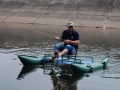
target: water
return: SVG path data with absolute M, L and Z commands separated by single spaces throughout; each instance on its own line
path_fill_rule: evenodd
M 62 73 L 64 74 L 56 73 L 58 71 L 49 71 L 45 72 L 42 67 L 36 66 L 38 67 L 23 67 L 22 63 L 20 61 L 17 56 L 17 54 L 34 55 L 40 57 L 44 55 L 46 53 L 53 53 L 53 45 L 57 43 L 52 37 L 55 35 L 61 36 L 61 32 L 67 27 L 63 26 L 41 25 L 26 24 L 22 24 L 0 23 L 0 62 L 1 60 L 0 67 L 0 90 L 51 90 L 54 88 L 65 88 L 62 90 L 81 90 L 79 89 L 86 90 L 102 90 L 100 89 L 107 90 L 119 90 L 120 76 L 120 41 L 119 43 L 120 37 L 120 30 L 118 29 L 107 29 L 105 30 L 101 28 L 80 27 L 76 27 L 77 31 L 80 33 L 81 39 L 81 45 L 79 46 L 78 55 L 84 55 L 93 56 L 94 60 L 97 61 L 105 57 L 106 56 L 111 56 L 110 61 L 106 70 L 102 70 L 92 73 L 89 74 L 89 77 L 86 77 L 86 75 L 76 74 L 70 74 Z

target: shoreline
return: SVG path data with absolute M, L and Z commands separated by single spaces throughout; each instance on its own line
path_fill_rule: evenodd
M 32 23 L 20 22 L 0 22 L 0 23 L 7 24 L 21 24 L 22 26 L 22 24 L 26 25 L 24 24 L 29 25 L 41 25 L 46 26 L 44 25 L 51 26 L 67 26 L 67 24 L 65 25 L 53 24 L 44 24 L 36 23 Z M 86 26 L 74 25 L 76 27 L 84 27 L 97 28 L 101 28 L 105 30 L 106 29 L 120 29 L 120 27 L 107 27 L 103 28 L 105 27 L 95 26 Z
M 103 29 L 110 28 L 120 28 L 120 7 L 120 0 L 93 0 L 90 2 L 87 1 L 89 0 L 33 0 L 35 1 L 27 0 L 3 0 L 1 1 L 0 2 L 0 22 L 3 23 L 16 23 L 31 24 L 50 25 L 54 25 L 63 26 L 67 25 L 68 22 L 71 21 L 75 23 L 75 26 L 80 27 L 86 27 L 103 28 Z

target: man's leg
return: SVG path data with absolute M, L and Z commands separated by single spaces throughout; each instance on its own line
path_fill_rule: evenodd
M 64 50 L 58 54 L 58 58 L 59 57 L 66 54 L 71 54 L 75 53 L 75 48 L 74 47 L 70 45 L 66 45 Z
M 56 44 L 54 47 L 54 53 L 56 58 L 59 57 L 59 52 L 63 51 L 65 47 L 63 44 Z
M 59 53 L 59 57 L 68 53 L 68 49 L 64 49 L 63 51 Z

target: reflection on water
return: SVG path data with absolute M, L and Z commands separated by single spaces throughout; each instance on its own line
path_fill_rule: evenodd
M 83 75 L 81 74 L 57 74 L 54 70 L 52 76 L 51 74 L 51 78 L 53 81 L 53 86 L 54 90 L 78 90 L 77 85 L 78 81 L 83 78 Z
M 50 70 L 49 73 L 46 73 L 42 72 L 45 74 L 49 75 L 52 81 L 54 90 L 78 90 L 77 87 L 77 85 L 78 81 L 82 79 L 85 75 L 81 74 L 72 74 L 64 73 L 61 71 L 57 71 L 48 69 Z M 17 79 L 18 80 L 24 79 L 27 75 L 31 74 L 36 72 L 36 70 L 42 68 L 38 66 L 23 66 L 23 67 L 18 76 Z
M 5 90 L 17 90 L 13 88 L 16 88 L 19 90 L 29 89 L 29 90 L 33 90 L 33 86 L 36 90 L 46 88 L 46 90 L 48 90 L 51 86 L 50 82 L 48 75 L 46 77 L 46 74 L 42 75 L 43 73 L 43 69 L 38 68 L 34 67 L 27 67 L 29 68 L 23 67 L 23 69 L 19 75 L 18 75 L 17 79 L 22 79 L 22 80 L 15 80 L 17 73 L 21 67 L 21 63 L 17 56 L 17 54 L 35 55 L 36 56 L 40 57 L 44 55 L 46 53 L 53 53 L 53 47 L 57 42 L 51 37 L 55 35 L 61 36 L 61 32 L 68 27 L 64 26 L 41 25 L 29 24 L 22 24 L 4 23 L 0 23 L 0 53 L 1 57 L 0 70 L 1 74 L 0 75 L 0 89 Z M 85 56 L 93 56 L 94 60 L 97 61 L 101 59 L 106 56 L 111 56 L 110 62 L 108 63 L 108 67 L 105 71 L 104 69 L 105 74 L 115 74 L 119 75 L 120 73 L 120 41 L 119 43 L 120 37 L 120 30 L 118 29 L 107 29 L 105 30 L 101 28 L 80 27 L 76 27 L 76 29 L 80 34 L 81 39 L 81 43 L 78 50 L 78 55 Z M 68 86 L 68 83 L 73 82 L 74 82 L 74 78 L 77 78 L 77 75 L 65 75 L 65 76 L 57 73 L 55 77 L 56 77 L 55 81 L 53 84 L 54 88 L 61 87 L 59 80 L 63 82 L 64 83 L 62 86 L 63 88 Z M 99 77 L 103 71 L 104 70 L 92 73 L 94 75 Z M 27 85 L 32 87 L 19 87 L 19 83 L 22 85 Z M 83 85 L 78 82 L 77 87 L 81 86 L 80 88 L 85 85 Z M 44 87 L 48 81 L 49 82 L 48 87 Z M 30 74 L 36 77 L 32 77 L 32 81 L 30 77 Z M 84 84 L 88 83 L 83 81 L 85 80 L 83 79 L 81 80 L 81 82 L 84 82 Z M 30 78 L 28 79 L 24 79 L 26 76 Z M 32 83 L 42 83 L 38 85 Z M 69 88 L 74 84 L 69 84 Z M 94 85 L 92 85 L 88 87 L 94 87 Z M 85 86 L 85 90 L 89 88 Z M 96 88 L 94 89 L 98 90 L 102 89 Z M 94 77 L 89 80 L 94 80 Z M 53 73 L 51 76 L 53 80 Z M 78 78 L 80 78 L 80 75 L 78 75 Z M 118 83 L 118 80 L 114 81 Z M 110 83 L 108 82 L 104 83 L 106 84 Z M 33 71 L 35 72 L 34 75 L 33 75 Z M 98 78 L 99 79 L 98 81 L 102 80 Z M 9 70 L 8 68 L 9 65 Z M 34 71 L 37 70 L 36 72 Z M 42 84 L 44 83 L 45 85 Z M 20 89 L 19 89 L 18 88 L 22 88 Z M 118 90 L 120 89 L 115 89 Z
M 20 73 L 17 78 L 17 80 L 25 79 L 24 78 L 25 76 L 31 73 L 36 72 L 36 70 L 40 67 L 32 66 L 23 66 L 23 67 Z
M 78 85 L 78 84 L 80 81 L 82 85 L 83 85 L 82 81 L 84 77 L 85 79 L 89 78 L 88 79 L 92 76 L 88 77 L 85 75 L 87 74 L 74 74 L 76 73 L 70 74 L 66 73 L 62 71 L 58 71 L 49 69 L 49 73 L 45 73 L 44 70 L 45 72 L 44 68 L 43 68 L 39 66 L 23 66 L 17 78 L 17 80 L 21 80 L 25 79 L 25 76 L 26 78 L 29 74 L 36 73 L 36 69 L 37 70 L 42 68 L 43 72 L 44 75 L 48 75 L 49 77 L 50 78 L 51 78 L 53 86 L 53 89 L 51 90 L 79 90 Z M 103 78 L 111 78 L 118 79 L 120 78 L 119 74 L 107 74 L 105 75 L 100 76 Z M 91 79 L 95 82 L 96 80 L 93 79 L 95 78 Z M 87 85 L 88 87 L 88 84 Z

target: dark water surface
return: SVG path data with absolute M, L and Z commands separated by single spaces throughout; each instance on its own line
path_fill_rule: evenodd
M 84 55 L 93 56 L 94 60 L 97 61 L 105 57 L 106 56 L 111 56 L 110 61 L 106 70 L 101 70 L 93 73 L 89 73 L 90 77 L 86 77 L 85 75 L 77 74 L 70 74 L 68 75 L 64 73 L 65 74 L 56 73 L 56 71 L 51 72 L 44 72 L 44 70 L 40 67 L 39 66 L 35 67 L 23 67 L 22 63 L 20 61 L 17 56 L 17 54 L 34 55 L 40 57 L 44 55 L 46 53 L 53 53 L 53 47 L 57 42 L 51 37 L 55 35 L 61 36 L 62 31 L 67 28 L 64 26 L 37 25 L 23 24 L 10 24 L 0 23 L 0 90 L 51 90 L 54 88 L 64 88 L 60 90 L 119 90 L 120 78 L 120 29 L 107 29 L 105 30 L 101 28 L 80 27 L 76 27 L 77 31 L 80 33 L 81 41 L 81 45 L 79 46 L 78 55 Z

